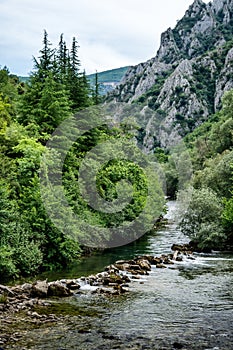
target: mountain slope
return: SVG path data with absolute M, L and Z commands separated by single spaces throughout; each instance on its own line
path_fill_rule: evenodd
M 145 119 L 145 111 L 149 108 L 154 111 L 153 116 L 148 118 L 145 130 L 145 136 L 143 142 L 144 148 L 150 151 L 156 146 L 169 147 L 175 144 L 185 135 L 194 129 L 221 107 L 221 99 L 225 91 L 233 88 L 233 0 L 214 0 L 207 4 L 200 0 L 195 0 L 186 12 L 183 18 L 179 21 L 174 29 L 170 28 L 161 35 L 161 45 L 155 57 L 129 69 L 119 85 L 108 96 L 108 101 L 126 102 L 130 103 L 135 102 L 141 105 L 141 113 Z

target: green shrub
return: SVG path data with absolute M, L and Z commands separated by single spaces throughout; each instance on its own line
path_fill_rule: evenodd
M 5 246 L 0 246 L 0 267 L 1 275 L 0 279 L 3 280 L 3 281 L 17 276 L 18 271 L 13 260 L 14 251 L 11 247 L 7 246 L 3 245 Z
M 211 223 L 202 223 L 200 226 L 198 233 L 196 237 L 196 241 L 198 242 L 198 248 L 203 249 L 201 250 L 212 249 L 217 249 L 219 250 L 224 247 L 226 240 L 226 234 L 223 229 L 219 224 L 213 223 L 209 222 Z
M 26 242 L 22 245 L 15 249 L 15 255 L 14 253 L 16 264 L 20 269 L 21 273 L 24 275 L 31 275 L 36 273 L 41 265 L 43 260 L 43 255 L 37 244 L 33 242 Z
M 233 244 L 233 196 L 231 199 L 227 200 L 224 201 L 224 209 L 222 214 L 222 218 L 223 226 L 227 234 L 227 242 L 232 248 Z
M 221 224 L 221 217 L 223 210 L 223 206 L 220 199 L 211 189 L 207 188 L 203 188 L 198 190 L 193 188 L 192 197 L 189 206 L 184 215 L 180 225 L 182 231 L 190 237 L 193 241 L 197 243 L 200 248 L 205 248 L 207 247 L 212 249 L 214 248 L 219 249 L 219 245 L 221 242 L 222 246 L 225 238 Z M 178 195 L 181 199 L 181 197 L 189 194 L 184 191 Z

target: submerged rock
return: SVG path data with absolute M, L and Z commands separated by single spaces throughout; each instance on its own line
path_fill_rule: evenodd
M 156 268 L 168 268 L 163 264 L 158 264 L 157 263 Z

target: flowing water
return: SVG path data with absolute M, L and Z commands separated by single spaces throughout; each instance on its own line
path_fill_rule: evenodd
M 233 254 L 216 253 L 205 255 L 200 254 L 195 256 L 195 260 L 187 260 L 178 263 L 166 269 L 157 269 L 153 267 L 149 276 L 145 276 L 141 281 L 131 282 L 130 292 L 122 296 L 116 297 L 99 296 L 89 293 L 78 295 L 63 301 L 55 301 L 49 312 L 54 312 L 59 309 L 66 316 L 63 321 L 51 326 L 32 330 L 26 330 L 25 335 L 17 345 L 17 349 L 54 349 L 58 350 L 73 349 L 81 350 L 142 349 L 198 349 L 229 350 L 233 349 L 233 282 L 232 278 L 233 266 Z M 58 278 L 76 277 L 102 271 L 105 266 L 119 259 L 128 259 L 139 254 L 148 254 L 157 255 L 171 252 L 170 248 L 173 243 L 187 242 L 187 238 L 177 229 L 174 220 L 175 203 L 169 203 L 170 210 L 168 214 L 169 224 L 154 235 L 148 236 L 129 246 L 98 254 L 85 259 L 70 271 L 64 271 L 55 277 Z

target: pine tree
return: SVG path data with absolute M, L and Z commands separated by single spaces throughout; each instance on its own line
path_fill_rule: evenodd
M 99 104 L 100 102 L 99 87 L 100 85 L 98 81 L 98 74 L 96 70 L 95 79 L 95 83 L 93 96 L 93 100 L 95 105 Z
M 40 135 L 48 133 L 52 133 L 59 124 L 71 114 L 70 106 L 69 97 L 65 87 L 63 84 L 55 80 L 51 72 L 50 72 L 43 83 L 35 80 L 37 79 L 31 79 L 30 84 L 25 94 L 23 95 L 20 109 L 20 113 L 18 118 L 19 122 L 25 125 L 33 124 L 36 125 Z
M 48 39 L 48 35 L 45 30 L 43 41 L 43 47 L 40 51 L 38 62 L 35 58 L 35 70 L 31 76 L 25 93 L 22 97 L 21 102 L 20 111 L 18 119 L 23 125 L 34 124 L 39 131 L 40 139 L 42 134 L 51 133 L 59 124 L 63 120 L 69 116 L 71 112 L 77 111 L 90 105 L 89 91 L 89 87 L 85 73 L 80 73 L 80 61 L 78 57 L 78 50 L 79 46 L 76 38 L 73 38 L 71 51 L 68 51 L 62 33 L 57 51 L 51 48 L 51 44 Z
M 64 41 L 63 34 L 61 34 L 60 37 L 59 47 L 57 53 L 56 57 L 57 61 L 57 64 L 59 68 L 59 73 L 61 82 L 65 83 L 67 79 L 68 58 L 68 51 L 66 47 L 66 42 Z
M 78 54 L 77 51 L 79 47 L 76 39 L 74 37 L 72 43 L 72 48 L 69 54 L 68 59 L 68 67 L 67 78 L 68 88 L 70 93 L 70 97 L 72 104 L 72 109 L 75 111 L 81 108 L 80 103 L 80 81 L 79 83 L 80 75 L 79 71 L 80 69 L 80 62 L 78 58 Z
M 74 112 L 84 108 L 90 105 L 89 93 L 90 91 L 88 82 L 86 78 L 85 72 L 81 73 L 80 70 L 80 61 L 78 57 L 78 50 L 79 46 L 77 41 L 74 36 L 72 43 L 72 47 L 68 57 L 67 80 L 67 87 L 70 93 L 71 105 Z
M 54 69 L 54 49 L 51 49 L 51 44 L 49 40 L 48 39 L 48 34 L 46 30 L 44 30 L 43 47 L 40 51 L 41 55 L 38 61 L 34 56 L 34 60 L 36 72 L 34 74 L 38 81 L 44 82 L 44 81 L 48 75 L 48 73 L 53 71 Z
M 80 108 L 84 108 L 90 106 L 90 99 L 89 95 L 90 91 L 90 87 L 87 79 L 85 71 L 84 71 L 79 78 L 79 102 Z
M 79 76 L 80 66 L 80 61 L 78 57 L 78 52 L 79 46 L 77 41 L 75 37 L 73 37 L 72 46 L 70 53 L 70 57 L 71 71 L 74 77 L 78 77 Z

